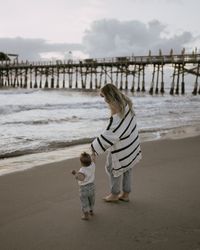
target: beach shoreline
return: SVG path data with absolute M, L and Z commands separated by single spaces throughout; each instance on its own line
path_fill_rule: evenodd
M 183 250 L 196 249 L 200 248 L 200 215 L 199 211 L 200 201 L 199 195 L 200 185 L 199 181 L 200 171 L 199 165 L 200 157 L 199 152 L 200 136 L 181 139 L 149 141 L 142 143 L 143 160 L 133 169 L 133 191 L 130 196 L 130 203 L 108 204 L 102 201 L 102 197 L 109 192 L 108 177 L 105 172 L 104 167 L 106 154 L 97 158 L 96 185 L 96 196 L 95 215 L 88 223 L 80 220 L 81 215 L 77 184 L 70 172 L 79 168 L 79 159 L 75 158 L 49 164 L 27 170 L 6 175 L 0 177 L 0 248 L 6 250 L 15 249 L 26 250 L 41 249 L 46 250 L 57 249 L 55 250 L 68 249 L 74 250 L 81 249 L 121 249 L 131 250 L 136 249 L 149 250 L 162 249 L 166 250 L 171 249 Z
M 90 151 L 90 146 L 89 139 L 85 139 L 81 144 L 76 145 L 72 145 L 68 147 L 50 151 L 32 154 L 29 154 L 15 157 L 5 158 L 0 160 L 0 176 L 13 173 L 20 171 L 24 171 L 32 168 L 40 166 L 45 164 L 54 163 L 67 159 L 71 159 L 75 158 L 79 156 L 80 152 L 85 151 Z M 196 124 L 197 125 L 191 125 L 166 129 L 159 131 L 155 129 L 148 130 L 140 132 L 140 136 L 141 142 L 153 141 L 156 140 L 175 139 L 179 139 L 198 136 L 200 135 L 200 125 Z

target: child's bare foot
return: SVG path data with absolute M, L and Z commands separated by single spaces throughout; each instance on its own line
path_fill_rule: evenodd
M 87 212 L 83 213 L 83 214 L 81 218 L 83 220 L 89 220 L 89 214 L 90 213 Z
M 93 216 L 94 214 L 93 210 L 90 210 L 90 215 Z

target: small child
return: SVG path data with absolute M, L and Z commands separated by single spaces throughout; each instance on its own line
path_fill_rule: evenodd
M 95 167 L 96 169 L 95 162 L 95 156 L 93 153 L 90 157 L 89 153 L 83 152 L 80 156 L 81 167 L 77 173 L 74 169 L 71 173 L 75 176 L 75 177 L 78 181 L 78 183 L 80 187 L 79 191 L 80 191 L 81 208 L 83 213 L 82 218 L 83 220 L 87 220 L 89 219 L 89 215 L 93 216 L 94 215 L 93 210 L 95 202 L 95 186 L 94 182 L 95 178 Z

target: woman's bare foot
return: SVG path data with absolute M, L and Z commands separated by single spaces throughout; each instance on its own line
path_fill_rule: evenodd
M 128 202 L 129 200 L 129 193 L 124 192 L 118 196 L 118 198 L 119 200 Z
M 111 193 L 112 194 L 110 194 L 102 199 L 105 201 L 108 202 L 117 202 L 119 200 L 118 195 L 115 195 Z

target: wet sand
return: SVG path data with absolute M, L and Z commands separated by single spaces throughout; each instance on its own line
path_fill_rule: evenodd
M 175 140 L 164 140 L 142 143 L 143 159 L 133 170 L 133 191 L 130 196 L 131 200 L 129 203 L 121 202 L 117 204 L 109 204 L 102 201 L 102 197 L 109 192 L 108 177 L 104 170 L 105 155 L 98 158 L 96 176 L 96 195 L 95 216 L 88 221 L 82 221 L 78 191 L 78 186 L 70 172 L 72 168 L 79 169 L 79 159 L 71 159 L 34 168 L 21 172 L 0 176 L 0 250 L 8 250 L 28 250 L 37 249 L 48 250 L 52 249 L 59 250 L 69 250 L 88 249 L 92 250 L 105 249 L 125 250 L 140 249 L 154 250 L 167 249 L 181 249 L 195 250 L 200 249 L 200 146 L 200 136 Z

